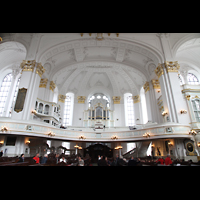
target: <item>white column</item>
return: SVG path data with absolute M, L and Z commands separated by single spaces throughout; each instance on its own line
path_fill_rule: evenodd
M 41 77 L 44 72 L 44 68 L 43 67 L 40 63 L 36 63 L 33 59 L 33 61 L 28 61 L 24 60 L 21 64 L 20 66 L 22 69 L 22 74 L 19 86 L 19 89 L 25 88 L 27 90 L 24 102 L 22 111 L 17 112 L 13 110 L 12 114 L 12 118 L 15 119 L 29 120 L 31 117 L 31 111 L 35 109 L 35 104 L 37 97 Z M 19 96 L 19 91 L 18 94 Z

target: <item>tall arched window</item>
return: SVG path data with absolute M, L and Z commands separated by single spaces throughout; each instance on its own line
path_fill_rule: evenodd
M 124 93 L 124 98 L 125 114 L 125 122 L 126 126 L 133 126 L 135 124 L 134 111 L 133 103 L 132 94 L 130 93 L 126 93 L 125 95 Z
M 200 99 L 195 99 L 191 101 L 193 102 L 192 103 L 195 116 L 197 122 L 200 122 Z
M 0 92 L 0 116 L 4 115 L 3 114 L 4 109 L 7 98 L 10 88 L 12 80 L 12 74 L 10 73 L 6 75 L 3 80 L 1 85 Z
M 194 74 L 190 73 L 189 72 L 187 76 L 188 84 L 195 85 L 199 84 L 199 80 L 198 79 Z
M 63 121 L 63 125 L 65 126 L 72 125 L 73 111 L 74 98 L 74 94 L 72 93 L 68 93 L 66 94 L 65 105 L 64 112 Z

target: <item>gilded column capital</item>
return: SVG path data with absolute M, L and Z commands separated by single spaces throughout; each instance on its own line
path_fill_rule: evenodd
M 46 87 L 48 80 L 46 77 L 45 79 L 41 79 L 40 82 L 40 83 L 39 87 L 42 88 L 46 88 Z
M 153 88 L 156 89 L 160 89 L 161 87 L 160 88 L 160 84 L 159 80 L 155 79 L 150 80 L 152 81 Z
M 53 93 L 54 91 L 54 90 L 56 86 L 54 82 L 52 81 L 50 81 L 50 89 Z
M 158 77 L 159 79 L 160 77 L 160 76 L 164 74 L 164 71 L 162 66 L 159 62 L 157 69 L 156 67 L 155 72 Z
M 150 90 L 149 86 L 149 82 L 146 82 L 143 87 L 145 91 L 145 93 Z
M 165 67 L 167 71 L 168 72 L 178 72 L 178 71 L 180 67 L 180 64 L 179 66 L 178 61 L 165 61 L 164 65 L 165 63 Z
M 36 62 L 35 60 L 23 60 L 21 64 L 20 65 L 21 70 L 22 68 L 22 72 L 25 71 L 32 71 L 33 73 Z
M 121 97 L 119 96 L 113 96 L 112 100 L 113 98 L 113 103 L 116 104 L 120 104 Z
M 136 103 L 140 102 L 140 95 L 137 95 L 132 97 L 133 98 L 133 102 Z
M 41 78 L 42 74 L 46 71 L 45 70 L 41 63 L 38 63 L 36 68 L 36 72 Z
M 78 99 L 78 103 L 85 103 L 86 96 L 78 96 L 77 99 Z
M 59 94 L 58 99 L 59 102 L 65 103 L 66 95 Z

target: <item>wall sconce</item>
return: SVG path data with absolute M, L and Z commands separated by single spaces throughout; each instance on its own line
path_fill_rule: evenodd
M 168 114 L 166 113 L 168 112 L 164 111 L 162 112 L 162 116 L 164 116 Z
M 30 144 L 30 141 L 27 141 L 26 143 L 27 145 Z
M 36 110 L 32 110 L 31 112 L 32 114 L 36 114 L 38 112 Z
M 79 136 L 79 139 L 85 139 L 87 138 L 83 135 Z
M 80 146 L 77 148 L 80 150 L 83 148 Z
M 168 142 L 168 146 L 172 146 L 174 145 L 170 142 Z
M 198 133 L 194 130 L 190 130 L 189 133 L 190 135 L 194 135 L 194 136 Z
M 118 136 L 117 135 L 113 135 L 111 138 L 111 139 L 116 140 L 118 139 Z
M 51 130 L 48 134 L 48 136 L 55 136 L 55 132 L 54 134 Z
M 9 129 L 5 126 L 2 126 L 1 129 L 2 132 L 7 132 L 8 130 Z
M 77 144 L 73 147 L 78 148 L 79 148 L 79 146 Z
M 187 112 L 187 111 L 183 109 L 181 110 L 180 111 L 181 114 L 186 114 Z
M 0 147 L 2 147 L 4 143 L 4 141 L 0 141 Z
M 198 141 L 197 146 L 200 147 L 200 142 L 199 143 Z
M 153 148 L 156 146 L 153 144 L 150 146 Z
M 120 145 L 114 148 L 116 149 L 116 150 L 124 148 Z
M 160 90 L 157 90 L 157 93 L 160 93 Z
M 150 134 L 149 133 L 145 133 L 143 136 L 144 137 L 148 137 L 146 138 L 150 137 Z

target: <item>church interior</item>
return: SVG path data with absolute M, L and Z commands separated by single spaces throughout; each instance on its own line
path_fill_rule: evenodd
M 46 155 L 50 158 L 57 154 L 64 156 L 68 161 L 68 165 L 73 165 L 78 156 L 85 161 L 85 166 L 98 162 L 98 156 L 103 156 L 112 162 L 119 156 L 127 163 L 132 157 L 141 161 L 145 165 L 154 165 L 160 157 L 165 158 L 170 157 L 172 161 L 181 161 L 187 164 L 200 165 L 200 123 L 200 33 L 194 33 L 0 33 L 0 150 L 1 154 L 0 165 L 23 165 L 16 161 L 23 153 L 27 165 L 35 165 L 31 160 L 38 153 L 41 159 Z

